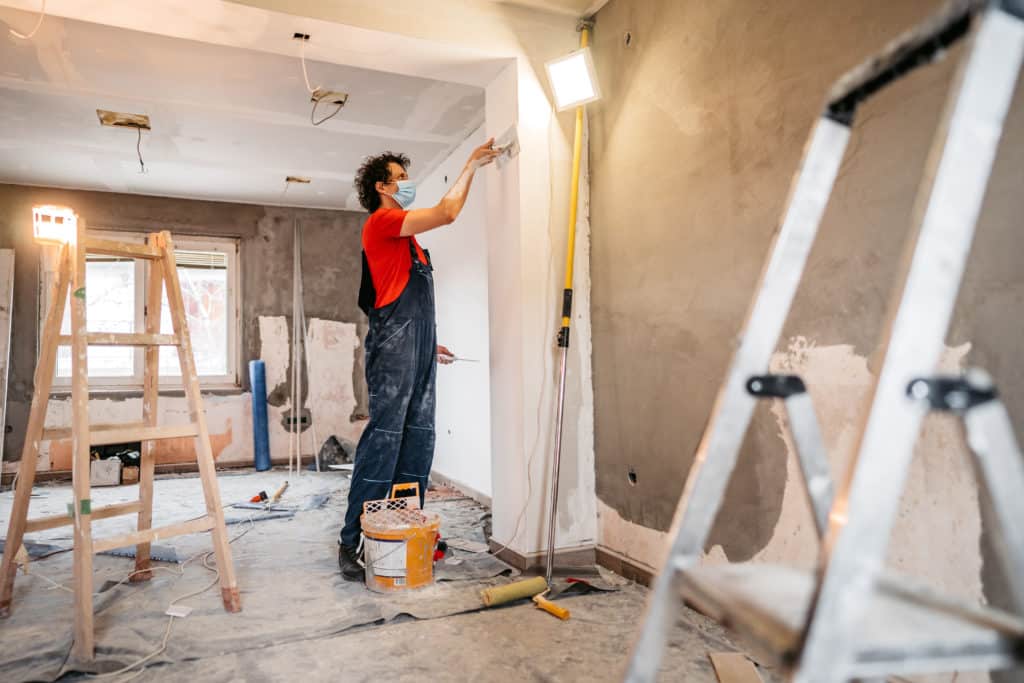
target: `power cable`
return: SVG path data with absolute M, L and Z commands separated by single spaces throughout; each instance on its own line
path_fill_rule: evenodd
M 143 159 L 141 149 L 142 127 L 140 126 L 136 128 L 138 133 L 137 146 L 137 152 L 138 158 L 140 165 L 140 174 L 146 174 L 147 172 Z
M 116 671 L 107 673 L 88 676 L 93 679 L 109 678 L 126 673 L 139 666 L 145 664 L 166 650 L 174 620 L 181 617 L 169 616 L 166 630 L 158 648 L 149 654 Z M 202 555 L 202 566 L 215 574 L 214 579 L 203 588 L 188 594 L 175 598 L 169 603 L 168 608 L 174 607 L 177 603 L 204 593 L 214 587 L 220 580 L 220 570 L 208 564 L 209 559 L 216 551 L 207 551 L 199 553 L 187 559 L 181 566 L 180 574 L 183 575 L 185 566 L 193 560 Z M 249 520 L 250 526 L 230 540 L 229 545 L 245 535 L 255 527 L 255 516 L 250 516 Z M 132 680 L 145 671 L 145 665 L 137 673 L 124 681 Z
M 32 39 L 41 26 L 46 16 L 46 0 L 42 0 L 40 14 L 35 27 L 27 34 L 23 34 L 13 29 L 9 29 L 10 34 L 19 39 L 26 40 Z
M 320 102 L 319 100 L 314 100 L 311 112 L 310 118 L 312 125 L 317 126 L 333 118 L 341 111 L 344 106 L 344 103 L 338 103 L 336 109 L 326 116 L 318 120 L 315 119 L 315 115 Z
M 315 88 L 311 86 L 309 81 L 304 53 L 304 48 L 307 41 L 306 37 L 305 38 L 300 39 L 300 60 L 301 62 L 303 75 L 306 87 L 310 94 L 316 92 L 320 87 L 319 85 Z

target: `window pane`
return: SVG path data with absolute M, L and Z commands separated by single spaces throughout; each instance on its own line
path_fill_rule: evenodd
M 87 329 L 91 332 L 110 332 L 129 333 L 134 332 L 135 298 L 135 264 L 131 261 L 119 261 L 100 258 L 86 262 L 86 303 Z M 132 377 L 134 369 L 134 349 L 127 347 L 90 347 L 88 351 L 89 377 Z M 67 378 L 71 376 L 71 347 L 62 346 L 58 348 L 57 363 L 57 377 Z M 70 298 L 65 308 L 61 334 L 70 334 Z
M 181 261 L 188 263 L 209 263 L 207 267 L 179 266 L 178 270 L 187 321 L 199 376 L 222 376 L 228 374 L 228 327 L 229 323 L 227 258 L 224 254 L 216 252 L 175 251 Z M 176 348 L 162 347 L 160 351 L 160 373 L 172 376 L 181 376 Z M 161 329 L 163 333 L 171 333 L 173 329 L 165 290 L 162 298 Z

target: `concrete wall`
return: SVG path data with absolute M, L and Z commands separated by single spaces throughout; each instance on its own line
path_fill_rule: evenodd
M 492 496 L 491 465 L 491 405 L 488 289 L 486 200 L 488 183 L 497 168 L 482 168 L 476 175 L 468 200 L 455 224 L 420 235 L 419 241 L 430 252 L 434 270 L 438 341 L 458 356 L 475 360 L 438 367 L 437 389 L 436 444 L 434 472 L 483 497 Z M 470 136 L 418 186 L 416 207 L 425 207 L 435 204 L 457 179 L 471 151 L 486 140 L 482 126 Z
M 297 220 L 302 228 L 305 304 L 314 368 L 313 386 L 304 378 L 304 393 L 320 440 L 333 433 L 357 439 L 364 422 L 351 422 L 352 415 L 366 412 L 361 352 L 356 348 L 366 320 L 355 304 L 359 281 L 359 237 L 364 215 L 345 211 L 321 211 L 0 185 L 0 248 L 13 247 L 16 252 L 14 327 L 4 463 L 19 460 L 29 408 L 38 341 L 40 247 L 32 240 L 31 206 L 50 203 L 71 205 L 97 229 L 143 231 L 168 229 L 177 235 L 230 236 L 240 240 L 241 294 L 240 388 L 236 391 L 220 392 L 206 401 L 215 451 L 220 461 L 251 461 L 251 417 L 246 365 L 249 359 L 262 357 L 267 361 L 272 457 L 287 457 L 287 435 L 280 420 L 290 409 L 289 337 L 291 309 L 293 221 Z M 92 399 L 89 410 L 94 421 L 107 423 L 139 420 L 141 413 L 141 392 L 120 392 Z M 191 457 L 191 439 L 159 441 L 158 462 L 184 461 Z M 41 468 L 68 469 L 71 444 L 56 442 L 43 448 Z M 186 420 L 185 400 L 171 391 L 161 402 L 161 419 L 170 423 Z M 70 414 L 70 399 L 58 395 L 51 405 L 47 426 L 65 426 Z M 312 454 L 311 433 L 304 435 L 304 453 Z
M 594 362 L 597 480 L 603 546 L 641 565 L 658 566 L 668 526 L 751 297 L 806 139 L 829 85 L 843 72 L 939 6 L 938 0 L 868 0 L 856 3 L 744 0 L 680 3 L 673 0 L 614 0 L 598 13 L 594 56 L 605 98 L 591 108 Z M 918 181 L 959 49 L 944 62 L 913 75 L 864 107 L 774 364 L 806 374 L 833 457 L 833 472 L 842 473 L 871 375 L 880 360 L 874 356 Z M 949 368 L 976 364 L 992 371 L 1018 424 L 1024 424 L 1024 370 L 1018 362 L 1024 319 L 1019 313 L 1024 296 L 1019 225 L 1024 164 L 1024 102 L 1019 89 L 987 199 L 944 363 Z M 983 516 L 957 429 L 938 418 L 926 421 L 890 561 L 968 595 L 999 601 L 998 573 L 991 561 Z M 813 561 L 815 546 L 806 510 L 794 487 L 792 458 L 779 417 L 766 406 L 759 408 L 707 548 L 734 561 L 768 557 L 806 563 Z

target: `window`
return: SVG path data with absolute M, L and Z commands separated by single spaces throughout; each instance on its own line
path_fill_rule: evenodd
M 237 347 L 239 338 L 237 240 L 218 238 L 194 238 L 174 237 L 177 267 L 197 370 L 203 386 L 238 386 Z M 144 322 L 148 261 L 89 254 L 86 266 L 86 298 L 88 331 L 93 332 L 145 332 Z M 90 347 L 88 351 L 90 388 L 141 388 L 144 369 L 144 349 L 136 347 Z M 162 386 L 180 384 L 180 368 L 175 347 L 160 347 L 159 366 Z M 71 365 L 70 347 L 63 346 L 58 349 L 55 386 L 70 387 Z M 99 237 L 125 242 L 145 243 L 145 235 L 137 233 L 92 233 Z M 170 335 L 173 331 L 166 290 L 163 291 L 161 313 L 161 333 Z M 42 320 L 48 310 L 50 285 L 56 274 L 44 264 Z M 70 309 L 66 306 L 61 334 L 70 334 Z

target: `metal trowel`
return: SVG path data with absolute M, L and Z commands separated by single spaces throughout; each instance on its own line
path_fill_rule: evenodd
M 513 125 L 495 141 L 492 148 L 500 152 L 496 160 L 497 168 L 501 168 L 512 159 L 518 156 L 520 149 L 517 131 L 517 127 Z

